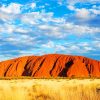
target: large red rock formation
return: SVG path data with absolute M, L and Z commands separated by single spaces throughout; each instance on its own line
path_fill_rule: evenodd
M 100 61 L 98 61 L 84 57 L 80 56 L 63 55 L 59 54 L 47 54 L 49 55 L 37 56 L 27 56 L 18 58 L 5 61 L 0 62 L 0 76 L 14 77 L 15 76 L 30 76 L 42 78 L 43 77 L 74 77 L 100 77 Z

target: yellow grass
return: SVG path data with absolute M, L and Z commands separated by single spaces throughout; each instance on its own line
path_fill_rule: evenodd
M 12 79 L 10 80 L 0 80 L 0 100 L 100 100 L 100 79 Z

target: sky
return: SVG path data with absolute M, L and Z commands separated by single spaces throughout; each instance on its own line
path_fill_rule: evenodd
M 40 55 L 54 53 L 72 55 L 79 55 L 98 60 L 100 60 L 100 0 L 0 0 L 0 61 L 1 61 L 18 57 L 22 56 L 33 55 Z

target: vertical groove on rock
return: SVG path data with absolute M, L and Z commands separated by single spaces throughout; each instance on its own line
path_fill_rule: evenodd
M 88 76 L 90 77 L 90 72 L 89 71 L 88 64 L 85 64 L 86 68 L 88 72 Z
M 43 64 L 45 60 L 46 56 L 41 62 L 39 66 L 38 67 L 38 68 L 33 75 L 34 76 L 39 70 Z
M 37 58 L 36 59 L 33 63 L 32 61 L 34 60 L 33 57 L 30 63 L 29 64 L 29 69 L 31 72 L 31 76 L 34 76 L 32 74 L 34 70 L 35 72 L 34 68 L 35 64 L 42 58 L 40 57 L 39 57 Z M 36 57 L 36 56 L 35 55 L 35 57 Z
M 65 65 L 65 68 L 60 72 L 58 76 L 65 77 L 67 77 L 67 73 L 69 69 L 73 64 L 73 60 L 68 61 Z
M 22 76 L 31 76 L 32 75 L 32 71 L 34 70 L 32 70 L 37 62 L 41 57 L 39 57 L 33 62 L 31 61 L 35 60 L 32 58 L 31 60 L 27 60 L 26 65 L 24 67 L 24 73 L 23 71 Z M 36 57 L 38 56 L 33 56 Z M 32 64 L 30 63 L 32 62 Z M 32 68 L 32 69 L 31 70 L 31 68 Z
M 52 77 L 52 72 L 57 63 L 58 59 L 62 56 L 59 56 L 54 63 L 54 64 L 51 70 L 50 69 L 50 74 Z
M 98 69 L 100 73 L 100 63 L 98 61 Z
M 90 64 L 89 76 L 91 77 L 93 72 L 94 66 L 93 68 L 92 64 Z
M 11 63 L 6 70 L 4 74 L 5 77 L 9 69 L 12 65 L 12 63 Z
M 40 57 L 38 58 L 37 58 L 33 64 L 30 66 L 33 66 L 34 69 L 35 64 L 42 58 Z M 32 58 L 32 60 L 33 60 L 33 59 Z
M 33 60 L 28 61 L 27 59 L 26 65 L 24 67 L 24 73 L 23 71 L 22 76 L 29 76 L 33 73 L 31 72 L 29 72 L 29 68 L 27 68 L 28 64 L 31 64 L 29 63 Z
M 88 60 L 89 59 L 83 58 L 83 62 L 85 65 L 88 72 L 88 76 L 91 77 L 91 67 Z
M 15 68 L 16 68 L 16 72 L 17 71 L 19 63 L 19 62 L 23 62 L 21 61 L 22 60 L 18 61 Z

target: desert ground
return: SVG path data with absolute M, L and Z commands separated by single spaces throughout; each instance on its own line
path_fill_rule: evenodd
M 100 79 L 15 79 L 7 80 L 1 79 L 0 82 L 0 100 L 100 100 Z

